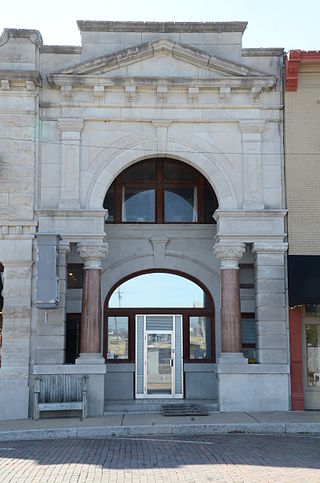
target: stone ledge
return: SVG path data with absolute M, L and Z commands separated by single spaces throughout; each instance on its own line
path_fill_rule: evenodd
M 247 22 L 165 22 L 152 22 L 130 21 L 94 21 L 78 20 L 77 23 L 80 32 L 150 32 L 169 33 L 173 32 L 180 33 L 211 33 L 215 32 L 219 33 L 226 32 L 244 32 L 247 26 Z
M 57 364 L 43 364 L 39 365 L 35 365 L 33 373 L 35 375 L 44 375 L 67 374 L 105 374 L 106 370 L 105 364 L 101 365 L 91 364 L 81 364 L 75 365 L 61 364 L 63 365 Z

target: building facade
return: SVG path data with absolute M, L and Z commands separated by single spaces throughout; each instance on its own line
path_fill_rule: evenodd
M 37 374 L 88 374 L 89 415 L 101 414 L 114 401 L 189 400 L 214 401 L 220 410 L 289 410 L 290 404 L 288 312 L 286 277 L 286 242 L 283 139 L 283 49 L 242 49 L 242 36 L 247 24 L 240 22 L 204 23 L 78 22 L 82 40 L 81 47 L 43 45 L 39 31 L 6 29 L 0 38 L 1 107 L 0 168 L 0 261 L 3 267 L 2 343 L 0 377 L 0 417 L 4 419 L 28 417 L 32 410 L 33 381 Z
M 294 50 L 288 52 L 286 60 L 285 125 L 286 173 L 286 185 L 288 216 L 288 230 L 289 252 L 288 260 L 289 276 L 291 379 L 293 409 L 320 409 L 320 295 L 319 291 L 320 277 L 320 261 L 319 226 L 320 196 L 318 181 L 320 175 L 319 154 L 319 98 L 320 76 L 320 52 Z

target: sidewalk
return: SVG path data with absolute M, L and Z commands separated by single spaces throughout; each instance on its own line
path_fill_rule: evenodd
M 88 418 L 82 422 L 79 418 L 63 418 L 55 419 L 51 418 L 38 420 L 22 420 L 0 421 L 0 441 L 75 438 L 89 438 L 119 436 L 157 435 L 161 434 L 182 435 L 204 435 L 236 433 L 261 434 L 279 434 L 283 433 L 298 434 L 308 433 L 320 435 L 320 411 L 307 411 L 303 412 L 294 412 L 224 413 L 216 412 L 206 416 L 199 416 L 165 417 L 160 414 L 119 414 Z

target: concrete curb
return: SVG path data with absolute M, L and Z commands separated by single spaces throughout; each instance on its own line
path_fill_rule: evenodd
M 41 440 L 75 438 L 100 438 L 107 437 L 155 435 L 200 435 L 236 434 L 307 434 L 320 435 L 320 423 L 227 423 L 223 424 L 191 424 L 145 425 L 123 426 L 88 427 L 74 428 L 38 429 L 10 431 L 0 431 L 0 441 Z

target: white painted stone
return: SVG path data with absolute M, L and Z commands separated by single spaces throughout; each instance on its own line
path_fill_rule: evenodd
M 288 351 L 286 344 L 285 251 L 271 251 L 285 239 L 285 212 L 283 208 L 281 82 L 282 52 L 242 50 L 241 42 L 245 24 L 170 24 L 169 33 L 166 24 L 80 23 L 82 47 L 44 46 L 38 31 L 6 31 L 0 41 L 0 68 L 10 71 L 1 84 L 0 105 L 0 260 L 5 266 L 5 285 L 3 366 L 0 370 L 0 414 L 4 406 L 3 389 L 10 379 L 19 387 L 16 404 L 11 392 L 12 407 L 6 418 L 28 414 L 28 375 L 39 362 L 49 371 L 64 371 L 65 312 L 81 312 L 81 291 L 66 290 L 66 262 L 82 263 L 77 253 L 65 251 L 60 260 L 60 307 L 49 313 L 47 324 L 42 313 L 30 305 L 34 295 L 35 278 L 31 281 L 31 267 L 37 256 L 32 254 L 32 239 L 35 228 L 41 233 L 60 234 L 64 240 L 73 244 L 102 244 L 107 233 L 110 254 L 102 260 L 102 301 L 115 283 L 135 272 L 148 269 L 176 270 L 199 279 L 211 293 L 215 306 L 215 355 L 220 356 L 220 263 L 212 251 L 213 242 L 238 246 L 260 244 L 256 255 L 255 292 L 241 291 L 241 310 L 253 312 L 256 306 L 259 362 L 270 362 L 267 374 L 256 372 L 240 374 L 229 363 L 229 379 L 220 391 L 231 391 L 232 403 L 244 401 L 231 387 L 233 379 L 243 387 L 247 386 L 252 406 L 259 405 L 266 388 L 272 392 L 278 384 L 278 398 L 271 397 L 269 409 L 286 407 L 289 392 L 287 375 L 277 373 L 277 361 L 287 363 Z M 217 225 L 105 225 L 104 197 L 113 180 L 126 168 L 143 159 L 156 156 L 176 158 L 197 169 L 211 184 L 218 198 Z M 89 414 L 103 414 L 104 375 L 93 362 L 82 364 L 81 356 L 72 370 L 89 370 Z M 253 255 L 242 254 L 242 263 L 253 263 Z M 229 268 L 236 263 L 229 259 Z

